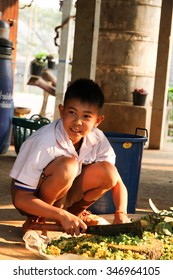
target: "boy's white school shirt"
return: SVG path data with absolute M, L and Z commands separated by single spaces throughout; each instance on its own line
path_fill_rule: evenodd
M 53 160 L 58 157 L 63 156 L 71 157 L 73 154 L 78 162 L 78 175 L 80 174 L 82 169 L 82 165 L 86 165 L 90 164 L 94 162 L 103 161 L 107 161 L 115 165 L 115 154 L 113 149 L 108 140 L 104 134 L 101 130 L 97 128 L 93 128 L 91 132 L 83 138 L 83 142 L 80 151 L 79 156 L 77 153 L 63 126 L 63 121 L 60 119 L 49 124 L 44 126 L 32 134 L 22 145 L 19 153 L 16 159 L 12 169 L 9 176 L 27 185 L 27 189 L 33 190 L 34 191 L 37 187 L 41 174 L 44 168 Z

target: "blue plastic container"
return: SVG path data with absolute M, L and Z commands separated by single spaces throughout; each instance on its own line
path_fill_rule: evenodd
M 11 142 L 12 122 L 12 118 L 14 114 L 14 105 L 12 96 L 13 86 L 12 62 L 11 54 L 12 52 L 12 42 L 6 39 L 2 38 L 0 38 L 0 154 L 6 153 L 9 147 Z
M 123 181 L 127 188 L 128 194 L 128 213 L 135 213 L 135 211 L 137 200 L 138 191 L 140 175 L 143 149 L 144 144 L 147 140 L 147 137 L 129 134 L 125 134 L 110 132 L 105 133 L 116 154 L 116 162 L 115 166 L 116 166 L 120 174 Z M 107 193 L 91 206 L 90 206 L 89 210 L 96 214 L 108 214 L 115 213 L 115 208 L 112 197 L 112 192 L 108 191 Z

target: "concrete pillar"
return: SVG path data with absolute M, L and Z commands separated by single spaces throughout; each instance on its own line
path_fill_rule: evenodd
M 74 11 L 74 0 L 65 0 L 63 1 L 63 5 L 62 26 L 67 20 L 67 23 L 62 27 L 60 40 L 59 59 L 58 67 L 57 72 L 57 76 L 56 95 L 55 106 L 54 119 L 56 119 L 60 117 L 58 107 L 59 104 L 62 104 L 64 95 L 65 90 L 66 92 L 67 85 L 70 79 L 69 76 L 69 62 L 71 51 L 72 46 L 71 42 L 73 38 L 73 23 L 72 21 L 75 14 Z
M 100 128 L 106 131 L 114 131 L 134 134 L 136 127 L 146 128 L 150 132 L 151 110 L 154 84 L 157 50 L 161 4 L 161 0 L 147 1 L 138 0 L 130 1 L 102 0 L 100 23 L 96 76 L 96 81 L 101 85 L 106 97 L 106 101 L 103 112 L 105 115 L 105 119 Z M 133 106 L 131 92 L 136 88 L 144 88 L 148 93 L 146 105 L 142 107 L 138 106 Z
M 149 93 L 147 97 L 146 104 L 151 105 L 152 101 L 154 84 L 155 70 L 157 54 L 157 47 L 158 39 L 161 4 L 161 0 L 155 0 L 151 1 L 145 0 L 135 0 L 131 1 L 123 0 L 102 0 L 100 22 L 100 26 L 97 62 L 96 79 L 102 87 L 106 95 L 106 102 L 111 102 L 111 103 L 119 101 L 132 102 L 132 96 L 131 92 L 136 88 L 144 88 Z
M 95 80 L 96 64 L 97 55 L 98 37 L 99 32 L 100 12 L 101 0 L 91 0 L 87 1 L 85 0 L 78 0 L 77 2 L 76 23 L 74 43 L 73 61 L 72 68 L 72 80 L 75 80 L 79 78 L 90 78 Z
M 149 144 L 149 148 L 154 149 L 158 149 L 162 148 L 164 141 L 165 124 L 166 118 L 166 112 L 167 94 L 169 77 L 170 69 L 170 61 L 172 46 L 171 48 L 172 40 L 172 27 L 173 5 L 173 0 L 163 0 L 162 3 L 161 15 L 160 26 L 158 49 L 157 62 L 156 69 L 155 82 L 154 91 L 153 104 L 151 122 L 151 128 Z

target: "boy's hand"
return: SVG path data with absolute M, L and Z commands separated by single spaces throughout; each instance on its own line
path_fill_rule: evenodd
M 129 223 L 132 221 L 129 219 L 127 214 L 123 212 L 116 212 L 114 215 L 113 225 L 114 224 Z
M 73 236 L 74 234 L 78 236 L 81 232 L 83 233 L 87 229 L 87 225 L 77 216 L 74 215 L 67 211 L 63 209 L 61 209 L 60 218 L 58 219 L 64 229 L 66 233 L 71 235 Z M 82 232 L 81 230 L 82 228 Z

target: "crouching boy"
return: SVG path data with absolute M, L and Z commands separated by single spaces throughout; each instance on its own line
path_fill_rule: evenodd
M 100 123 L 104 120 L 101 110 L 104 104 L 104 95 L 98 84 L 89 79 L 80 79 L 71 83 L 68 87 L 66 91 L 63 103 L 59 105 L 60 119 L 57 120 L 41 128 L 34 133 L 23 143 L 10 174 L 12 178 L 12 197 L 14 206 L 23 214 L 27 216 L 26 222 L 22 225 L 25 232 L 33 222 L 49 219 L 53 220 L 62 225 L 66 233 L 73 235 L 79 235 L 81 228 L 84 233 L 88 224 L 99 224 L 99 217 L 91 213 L 86 209 L 108 191 L 112 190 L 113 199 L 116 207 L 113 223 L 122 223 L 129 222 L 127 214 L 127 190 L 115 166 L 115 154 L 109 142 L 102 131 L 98 127 Z

